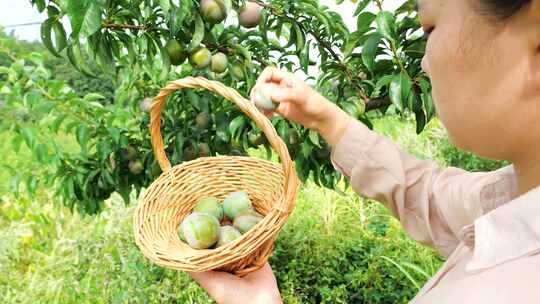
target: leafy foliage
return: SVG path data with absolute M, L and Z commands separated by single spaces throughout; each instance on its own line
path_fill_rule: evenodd
M 11 111 L 18 109 L 33 117 L 26 123 L 12 126 L 20 136 L 15 139 L 14 147 L 23 142 L 29 145 L 36 156 L 50 163 L 51 180 L 44 180 L 49 184 L 56 182 L 65 201 L 91 213 L 99 211 L 101 201 L 115 191 L 119 191 L 127 201 L 129 191 L 147 186 L 161 171 L 153 159 L 148 132 L 149 118 L 141 102 L 156 95 L 169 80 L 190 76 L 202 76 L 220 81 L 247 96 L 257 76 L 266 66 L 275 65 L 294 71 L 309 73 L 315 68 L 320 76 L 307 78 L 316 88 L 349 113 L 369 125 L 374 118 L 390 113 L 397 113 L 403 117 L 413 114 L 416 118 L 417 132 L 421 132 L 434 113 L 430 95 L 430 85 L 419 67 L 425 43 L 420 35 L 419 26 L 410 0 L 392 13 L 384 11 L 379 1 L 359 1 L 355 15 L 358 21 L 356 31 L 349 31 L 339 14 L 319 4 L 317 0 L 255 2 L 264 7 L 259 27 L 246 29 L 238 25 L 233 13 L 245 3 L 237 0 L 225 1 L 230 9 L 227 21 L 215 25 L 203 21 L 198 9 L 199 1 L 107 0 L 94 1 L 66 0 L 59 1 L 30 0 L 39 11 L 46 11 L 49 18 L 42 24 L 42 41 L 51 54 L 68 61 L 86 77 L 96 77 L 106 85 L 84 86 L 75 78 L 57 69 L 53 76 L 42 60 L 35 61 L 30 54 L 22 56 L 9 51 L 13 63 L 4 72 L 10 78 L 2 84 L 2 95 Z M 265 148 L 270 155 L 271 149 L 256 126 L 234 106 L 217 96 L 199 90 L 185 90 L 172 95 L 163 114 L 163 131 L 167 154 L 174 165 L 207 154 L 201 147 L 210 146 L 210 155 L 246 155 L 250 148 Z M 277 117 L 271 119 L 278 133 L 286 142 L 300 178 L 305 181 L 311 178 L 316 184 L 335 189 L 341 179 L 329 160 L 330 149 L 318 134 Z M 176 39 L 188 53 L 203 45 L 214 53 L 220 51 L 228 56 L 229 72 L 217 74 L 208 69 L 196 69 L 189 62 L 173 67 L 165 46 L 170 39 Z M 78 140 L 81 149 L 76 153 L 64 153 L 38 134 L 42 128 L 51 128 L 56 132 L 71 134 Z M 202 128 L 196 125 L 196 117 L 202 113 L 210 113 L 210 126 Z M 129 171 L 129 164 L 141 163 L 145 169 L 140 175 Z M 73 32 L 67 33 L 60 20 L 69 20 Z M 28 96 L 33 103 L 22 102 L 15 96 Z M 375 3 L 376 11 L 365 10 L 369 3 Z M 134 150 L 134 156 L 126 158 L 126 151 Z M 99 90 L 99 95 L 92 94 L 91 89 Z M 37 79 L 29 83 L 25 79 Z
M 53 206 L 43 192 L 35 201 L 22 198 L 14 201 L 3 195 L 4 203 L 0 203 L 0 269 L 4 274 L 0 279 L 0 300 L 4 303 L 34 303 L 36 298 L 43 302 L 73 303 L 78 302 L 107 303 L 214 303 L 199 286 L 184 273 L 155 266 L 142 255 L 130 236 L 133 206 L 123 206 L 118 195 L 107 201 L 108 208 L 95 217 L 84 217 L 75 212 Z M 405 236 L 397 222 L 391 219 L 382 206 L 360 199 L 353 193 L 342 196 L 315 186 L 311 183 L 300 192 L 297 208 L 277 240 L 275 254 L 270 258 L 285 303 L 405 303 L 413 297 L 418 288 L 406 276 L 410 275 L 420 285 L 428 279 L 421 273 L 432 274 L 441 263 L 441 259 Z M 404 268 L 405 274 L 389 260 Z M 384 230 L 376 229 L 385 226 Z

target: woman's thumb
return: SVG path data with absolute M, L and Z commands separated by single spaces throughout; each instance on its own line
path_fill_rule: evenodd
M 285 87 L 278 86 L 274 86 L 274 88 L 272 88 L 270 98 L 271 96 L 272 101 L 276 103 L 291 102 L 291 91 L 289 88 Z

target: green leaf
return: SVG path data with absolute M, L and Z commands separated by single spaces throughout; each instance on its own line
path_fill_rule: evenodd
M 41 143 L 36 146 L 36 151 L 35 151 L 38 162 L 43 163 L 48 163 L 48 150 L 46 145 L 42 143 Z
M 55 35 L 55 43 L 57 51 L 60 52 L 64 50 L 66 48 L 67 44 L 66 32 L 61 22 L 58 21 L 53 24 L 53 28 Z
M 20 177 L 19 175 L 12 175 L 10 179 L 10 189 L 12 193 L 18 194 L 19 191 Z
M 426 117 L 426 121 L 430 121 L 435 115 L 436 113 L 431 92 L 431 86 L 427 80 L 421 77 L 418 81 L 419 85 L 421 89 L 421 98 L 425 111 Z
M 109 155 L 112 151 L 112 145 L 110 141 L 104 140 L 106 141 L 100 141 L 96 146 L 97 151 L 100 158 L 100 160 L 105 160 Z
M 395 18 L 392 13 L 385 11 L 380 11 L 376 18 L 377 28 L 378 32 L 384 37 L 390 41 L 393 42 L 395 41 L 396 32 L 395 27 Z
M 82 54 L 80 49 L 80 45 L 78 39 L 74 39 L 72 36 L 71 42 L 68 46 L 67 51 L 67 55 L 68 59 L 73 66 L 74 67 L 79 71 L 84 74 L 91 77 L 96 77 L 92 73 L 84 63 Z
M 239 134 L 241 134 L 242 133 L 238 131 L 241 131 L 245 124 L 245 117 L 241 115 L 242 116 L 238 116 L 231 121 L 229 125 L 229 128 L 233 138 L 238 138 Z
M 296 33 L 295 38 L 296 36 L 296 53 L 299 54 L 300 54 L 305 45 L 306 40 L 305 38 L 305 34 L 301 29 L 298 24 L 299 23 L 293 23 L 293 28 Z
M 306 74 L 308 73 L 310 58 L 309 59 L 310 42 L 307 42 L 305 46 L 305 50 L 303 54 L 301 54 L 300 59 L 300 64 L 302 69 Z
M 54 133 L 57 133 L 63 121 L 67 118 L 67 114 L 61 114 L 51 123 L 50 128 Z
M 389 92 L 390 98 L 392 102 L 400 112 L 404 112 L 403 111 L 405 107 L 405 103 L 408 99 L 409 95 L 411 91 L 412 84 L 410 80 L 409 76 L 402 72 L 399 74 L 394 76 L 390 84 Z
M 159 0 L 159 4 L 164 14 L 168 14 L 170 8 L 170 4 L 171 6 L 170 0 Z
M 313 144 L 319 147 L 321 147 L 319 139 L 319 137 L 318 133 L 310 129 L 309 132 L 308 137 Z
M 362 53 L 361 58 L 362 56 L 362 61 L 368 70 L 373 71 L 374 64 L 375 62 L 375 58 L 377 54 L 378 46 L 381 41 L 382 36 L 378 33 L 374 33 L 367 39 L 363 46 Z
M 46 5 L 45 0 L 33 0 L 32 3 L 32 4 L 37 6 L 37 8 L 40 13 L 44 11 L 46 7 Z
M 79 33 L 82 27 L 84 21 L 85 15 L 89 5 L 89 1 L 81 0 L 68 0 L 67 9 L 67 14 L 69 18 L 71 25 L 72 33 L 72 37 L 78 38 Z
M 201 14 L 196 13 L 194 14 L 195 18 L 195 30 L 191 41 L 187 48 L 187 51 L 190 52 L 194 50 L 198 47 L 199 47 L 204 38 L 205 30 L 204 23 L 200 15 Z
M 306 158 L 307 158 L 312 154 L 313 150 L 313 146 L 308 144 L 309 143 L 303 142 L 305 143 L 302 143 L 300 148 L 301 152 L 305 159 Z
M 370 28 L 370 26 L 375 19 L 376 15 L 370 12 L 364 12 L 358 16 L 357 19 L 357 31 L 361 33 L 363 33 L 367 32 Z
M 42 23 L 40 32 L 41 38 L 42 41 L 44 45 L 53 55 L 57 57 L 61 57 L 54 46 L 51 39 L 51 31 L 53 24 L 57 21 L 54 19 L 49 18 Z
M 83 99 L 86 102 L 90 102 L 94 101 L 103 100 L 107 98 L 98 93 L 90 93 L 86 95 L 85 95 Z
M 358 113 L 356 105 L 352 103 L 348 102 L 343 102 L 340 106 L 342 109 L 350 115 L 354 117 L 356 117 Z
M 171 66 L 170 58 L 165 48 L 161 45 L 159 41 L 155 41 L 156 45 L 159 49 L 160 53 L 163 63 L 161 74 L 160 76 L 162 80 L 166 80 L 169 74 L 169 73 Z
M 25 141 L 26 145 L 31 149 L 34 149 L 36 142 L 35 135 L 33 130 L 28 128 L 23 128 L 19 130 L 21 131 L 20 132 Z
M 418 290 L 420 289 L 420 285 L 412 276 L 409 272 L 405 270 L 402 266 L 392 259 L 385 256 L 382 256 L 380 257 L 386 260 L 398 268 L 398 270 L 406 276 L 416 288 Z
M 391 83 L 392 80 L 394 76 L 392 75 L 385 75 L 378 80 L 375 86 L 375 91 L 379 92 L 380 91 L 382 87 L 386 86 Z M 376 96 L 380 93 L 378 93 L 374 96 Z
M 12 145 L 13 150 L 15 153 L 19 153 L 20 149 L 23 139 L 23 137 L 21 136 L 14 136 L 11 143 Z
M 28 57 L 31 61 L 37 65 L 43 65 L 44 59 L 43 54 L 35 52 L 33 52 L 29 54 Z
M 215 119 L 216 125 L 216 134 L 218 139 L 224 142 L 228 142 L 230 140 L 229 125 L 229 120 L 227 115 L 225 112 L 221 112 L 217 114 L 216 115 Z
M 416 133 L 419 134 L 423 131 L 427 122 L 426 120 L 426 116 L 422 108 L 413 112 L 415 113 L 416 127 Z
M 85 37 L 90 36 L 101 28 L 101 15 L 103 7 L 102 1 L 91 1 L 69 0 L 67 13 L 71 22 L 72 34 L 73 37 L 78 37 L 80 33 Z
M 430 278 L 433 275 L 430 275 L 425 271 L 416 265 L 412 264 L 408 262 L 403 261 L 402 263 L 401 261 L 401 265 L 404 266 L 408 267 L 414 270 L 418 273 L 422 275 L 426 280 Z
M 359 2 L 356 9 L 354 13 L 354 16 L 358 16 L 366 7 L 370 2 L 370 0 L 363 0 Z
M 86 125 L 82 124 L 80 124 L 77 128 L 76 135 L 77 141 L 81 147 L 81 148 L 85 149 L 87 145 L 88 141 L 88 129 Z

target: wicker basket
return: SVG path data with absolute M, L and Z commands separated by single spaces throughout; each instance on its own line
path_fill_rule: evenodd
M 236 91 L 220 83 L 202 78 L 187 77 L 173 82 L 164 87 L 155 99 L 151 109 L 151 136 L 154 153 L 163 172 L 146 190 L 134 213 L 134 227 L 135 241 L 145 256 L 158 265 L 183 271 L 200 272 L 211 270 L 221 270 L 243 276 L 262 267 L 273 250 L 273 244 L 278 233 L 293 209 L 299 182 L 286 146 L 278 135 L 269 120 Z M 203 88 L 220 95 L 234 103 L 261 128 L 271 145 L 280 156 L 281 166 L 275 163 L 255 158 L 226 156 L 201 158 L 172 167 L 165 153 L 160 129 L 161 123 L 160 114 L 168 96 L 175 91 L 184 88 Z M 194 250 L 178 238 L 178 227 L 180 223 L 191 211 L 198 199 L 204 196 L 214 196 L 221 200 L 233 191 L 246 191 L 258 212 L 264 215 L 264 219 L 251 230 L 234 241 L 216 249 Z

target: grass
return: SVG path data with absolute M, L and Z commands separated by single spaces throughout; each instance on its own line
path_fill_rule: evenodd
M 0 227 L 0 303 L 213 303 L 203 291 L 183 273 L 154 266 L 143 257 L 134 243 L 131 230 L 132 206 L 125 206 L 117 195 L 107 201 L 105 211 L 98 216 L 90 217 L 71 212 L 60 205 L 47 189 L 41 189 L 33 200 L 23 196 L 16 199 L 7 189 L 8 172 L 0 172 Z M 277 277 L 285 303 L 406 303 L 443 261 L 429 249 L 421 246 L 406 236 L 400 225 L 379 203 L 361 198 L 353 193 L 339 194 L 308 183 L 301 188 L 294 213 L 280 234 L 271 262 Z M 399 122 L 395 117 L 376 122 L 376 130 L 394 138 L 406 150 L 422 158 L 432 157 L 437 149 L 433 139 L 441 129 L 436 125 L 420 136 L 414 135 L 414 126 Z M 10 153 L 10 145 L 1 145 L 0 151 L 5 157 L 0 162 L 14 165 L 23 169 L 32 169 L 33 162 L 24 150 L 16 154 Z M 0 134 L 0 140 L 6 143 L 10 135 Z

